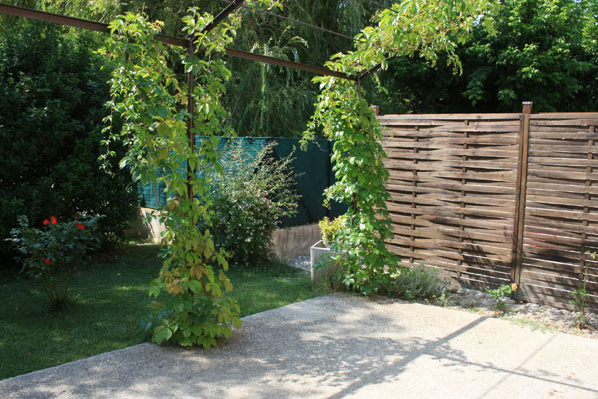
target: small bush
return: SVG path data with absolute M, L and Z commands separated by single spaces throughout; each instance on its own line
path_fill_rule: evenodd
M 496 302 L 496 309 L 501 312 L 505 312 L 507 309 L 506 305 L 504 301 L 505 298 L 512 295 L 516 291 L 518 287 L 516 283 L 504 285 L 494 289 L 487 289 L 486 292 L 492 295 Z
M 41 280 L 53 310 L 60 310 L 70 304 L 69 287 L 75 271 L 88 259 L 90 250 L 97 249 L 100 243 L 97 231 L 97 218 L 81 218 L 69 221 L 59 221 L 53 216 L 43 221 L 44 228 L 40 229 L 30 226 L 27 216 L 20 216 L 18 220 L 19 226 L 10 230 L 11 238 L 6 240 L 11 242 L 22 258 L 23 267 L 22 272 L 33 278 Z
M 376 278 L 377 294 L 402 298 L 408 300 L 433 300 L 441 296 L 447 283 L 441 278 L 437 269 L 429 269 L 422 266 L 418 266 L 411 268 L 399 268 L 400 272 L 396 275 L 385 274 Z
M 342 228 L 344 221 L 344 216 L 342 215 L 330 220 L 326 216 L 319 222 L 319 226 L 321 230 L 322 234 L 322 239 L 327 246 L 329 246 L 333 243 L 338 231 Z
M 299 196 L 294 189 L 295 183 L 290 166 L 292 155 L 282 159 L 275 158 L 272 144 L 266 146 L 253 158 L 248 159 L 248 155 L 240 144 L 231 146 L 225 154 L 221 162 L 224 169 L 222 173 L 212 177 L 211 185 L 214 215 L 213 220 L 213 233 L 215 245 L 226 250 L 231 256 L 232 264 L 250 266 L 262 264 L 271 259 L 271 237 L 283 216 L 291 216 L 296 213 Z

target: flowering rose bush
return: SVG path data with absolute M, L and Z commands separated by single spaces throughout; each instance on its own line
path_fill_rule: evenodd
M 47 295 L 52 309 L 61 309 L 70 303 L 69 292 L 68 292 L 74 271 L 87 260 L 90 250 L 99 248 L 100 240 L 97 230 L 97 223 L 98 217 L 87 217 L 74 221 L 59 222 L 54 216 L 44 220 L 42 228 L 30 227 L 27 216 L 19 216 L 18 221 L 18 227 L 12 229 L 8 239 L 19 252 L 23 266 L 22 271 L 31 277 L 42 280 Z

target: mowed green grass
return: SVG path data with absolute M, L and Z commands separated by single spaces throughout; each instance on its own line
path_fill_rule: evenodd
M 144 342 L 149 338 L 139 327 L 140 323 L 149 313 L 147 293 L 150 281 L 157 276 L 162 261 L 157 256 L 159 250 L 158 246 L 134 245 L 125 248 L 115 260 L 108 262 L 96 261 L 78 272 L 71 287 L 71 292 L 76 299 L 76 304 L 67 311 L 52 313 L 48 311 L 49 305 L 39 283 L 9 275 L 0 275 L 0 379 L 6 378 Z M 312 290 L 307 272 L 276 263 L 255 269 L 231 269 L 228 274 L 234 285 L 233 296 L 239 302 L 243 316 L 282 306 L 323 294 L 322 290 Z

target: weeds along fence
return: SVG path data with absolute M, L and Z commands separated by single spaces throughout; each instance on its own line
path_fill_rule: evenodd
M 301 196 L 298 206 L 298 211 L 295 216 L 284 218 L 281 222 L 281 226 L 286 227 L 295 226 L 318 222 L 325 216 L 332 217 L 338 216 L 346 211 L 346 207 L 332 202 L 330 209 L 323 207 L 324 196 L 323 191 L 335 181 L 330 158 L 332 143 L 327 140 L 315 140 L 309 143 L 305 151 L 301 149 L 299 139 L 294 138 L 248 137 L 238 137 L 232 138 L 220 137 L 218 147 L 222 154 L 240 145 L 249 158 L 253 158 L 266 146 L 271 143 L 275 143 L 273 156 L 280 158 L 286 157 L 291 154 L 294 159 L 291 164 L 295 177 L 297 191 Z M 167 195 L 164 191 L 164 186 L 156 183 L 138 186 L 142 206 L 153 209 L 161 209 L 166 203 Z M 200 147 L 203 137 L 198 136 L 195 143 L 196 149 Z
M 571 292 L 579 287 L 587 268 L 588 307 L 598 311 L 598 262 L 585 253 L 598 250 L 598 113 L 531 113 L 531 105 L 524 105 L 523 113 L 501 114 L 396 115 L 378 116 L 385 129 L 383 145 L 388 155 L 385 163 L 390 173 L 388 187 L 391 197 L 388 206 L 394 226 L 394 238 L 386 244 L 401 257 L 404 265 L 422 264 L 441 268 L 463 281 L 475 286 L 498 286 L 514 281 L 519 285 L 518 295 L 521 299 L 571 308 Z

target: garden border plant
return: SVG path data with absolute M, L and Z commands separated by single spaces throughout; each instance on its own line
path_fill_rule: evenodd
M 508 284 L 500 286 L 494 289 L 487 289 L 486 292 L 492 295 L 496 303 L 495 307 L 498 312 L 503 313 L 507 312 L 507 306 L 505 302 L 506 298 L 511 296 L 518 288 L 517 283 L 511 283 L 513 284 Z
M 246 149 L 241 141 L 225 143 L 220 162 L 224 171 L 211 176 L 210 195 L 214 202 L 213 207 L 214 212 L 213 227 L 214 240 L 216 248 L 223 248 L 230 256 L 229 262 L 237 266 L 257 266 L 271 261 L 273 256 L 271 246 L 272 236 L 282 217 L 291 216 L 297 213 L 298 203 L 300 197 L 295 188 L 294 170 L 290 166 L 294 159 L 294 152 L 280 159 L 275 152 L 276 142 L 269 143 L 248 159 Z
M 588 262 L 584 262 L 582 270 L 582 277 L 577 289 L 573 290 L 570 294 L 572 297 L 571 304 L 573 304 L 578 314 L 577 319 L 577 327 L 580 329 L 586 328 L 588 323 L 587 322 L 587 315 L 586 315 L 588 292 L 587 288 L 588 282 L 588 270 L 589 272 Z M 584 254 L 589 256 L 592 260 L 596 260 L 596 252 L 588 251 Z

